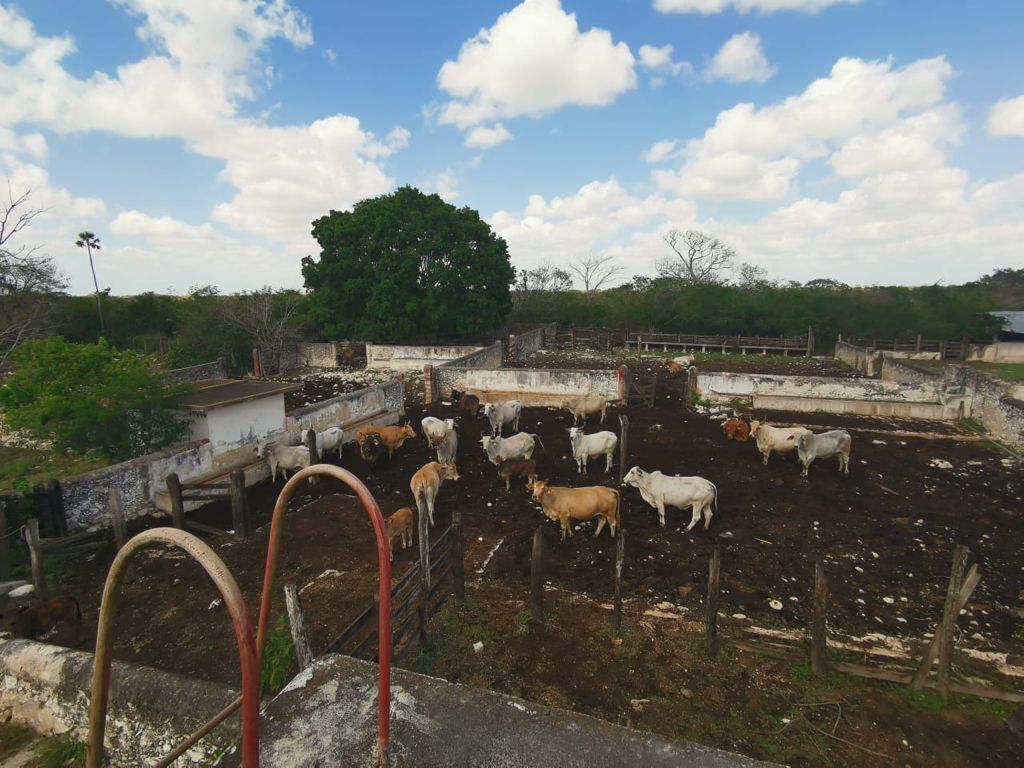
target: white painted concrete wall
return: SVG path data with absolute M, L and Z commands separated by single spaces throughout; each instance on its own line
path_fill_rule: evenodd
M 244 440 L 252 440 L 284 428 L 285 418 L 284 393 L 274 395 L 212 409 L 206 412 L 209 440 L 215 447 Z
M 397 370 L 422 370 L 424 365 L 441 363 L 460 358 L 480 350 L 482 346 L 436 345 L 432 346 L 400 345 L 386 345 L 366 344 L 367 369 L 382 368 Z
M 486 402 L 513 396 L 528 405 L 547 405 L 560 402 L 564 399 L 590 393 L 603 395 L 612 401 L 621 398 L 618 370 L 544 370 L 502 368 L 498 369 L 470 369 L 465 372 L 464 390 L 477 394 Z
M 1024 342 L 996 342 L 991 344 L 972 346 L 968 358 L 973 361 L 990 362 L 1024 363 Z

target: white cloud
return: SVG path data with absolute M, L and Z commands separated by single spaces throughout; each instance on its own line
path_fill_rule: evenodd
M 988 134 L 997 137 L 1024 137 L 1024 94 L 1015 98 L 998 101 L 990 110 L 988 122 Z
M 455 172 L 452 168 L 448 168 L 427 179 L 424 185 L 425 191 L 429 192 L 433 192 L 437 194 L 446 201 L 451 202 L 459 197 L 458 183 L 458 179 Z
M 649 150 L 645 153 L 644 158 L 647 162 L 652 163 L 661 162 L 674 156 L 678 143 L 676 140 L 663 140 L 657 142 L 651 146 Z
M 688 74 L 692 73 L 693 67 L 689 62 L 673 60 L 674 47 L 669 44 L 659 48 L 649 45 L 641 45 L 638 51 L 639 62 L 642 67 L 649 70 L 677 76 L 684 72 Z M 652 86 L 655 80 L 663 81 L 661 77 L 652 79 Z
M 278 38 L 300 48 L 313 43 L 307 19 L 284 0 L 226 0 L 214 3 L 201 0 L 115 0 L 116 5 L 140 17 L 138 36 L 153 48 L 144 59 L 119 66 L 114 74 L 96 72 L 82 80 L 63 68 L 63 60 L 75 49 L 71 36 L 40 36 L 28 20 L 0 6 L 0 43 L 6 48 L 0 62 L 0 149 L 9 147 L 16 128 L 25 124 L 60 133 L 102 131 L 129 138 L 177 138 L 192 152 L 225 162 L 219 177 L 236 188 L 235 195 L 213 207 L 211 218 L 241 231 L 273 238 L 301 255 L 311 250 L 310 221 L 330 209 L 342 209 L 361 199 L 388 191 L 394 184 L 380 163 L 408 144 L 410 132 L 398 126 L 381 139 L 363 128 L 357 118 L 337 113 L 307 124 L 271 125 L 262 118 L 241 117 L 241 105 L 279 78 L 261 58 L 271 41 Z M 43 159 L 46 141 L 29 134 L 18 139 L 20 149 Z
M 707 15 L 721 12 L 731 7 L 741 14 L 756 12 L 765 14 L 781 11 L 794 11 L 808 13 L 816 13 L 833 5 L 856 4 L 861 0 L 654 0 L 654 8 L 663 13 L 690 13 L 694 12 Z
M 470 130 L 467 134 L 465 140 L 465 145 L 470 148 L 484 149 L 490 148 L 506 141 L 511 140 L 514 136 L 500 123 L 490 127 L 482 126 L 478 126 Z
M 328 61 L 333 64 L 337 61 L 337 53 L 332 49 L 328 48 L 323 52 Z
M 776 73 L 776 68 L 768 62 L 763 50 L 759 36 L 749 32 L 744 32 L 735 35 L 728 40 L 714 56 L 706 72 L 706 77 L 710 80 L 723 79 L 735 82 L 749 82 L 764 83 Z
M 438 86 L 452 98 L 437 108 L 436 117 L 441 124 L 452 124 L 464 129 L 499 120 L 523 116 L 538 117 L 568 105 L 605 106 L 636 86 L 633 56 L 625 42 L 614 43 L 608 31 L 596 28 L 581 32 L 575 15 L 564 11 L 559 0 L 524 0 L 520 5 L 500 16 L 493 26 L 480 32 L 462 45 L 457 59 L 446 61 L 438 73 Z
M 563 265 L 572 258 L 590 253 L 613 256 L 626 270 L 624 277 L 653 268 L 653 259 L 657 256 L 648 245 L 649 232 L 667 226 L 688 227 L 695 221 L 695 208 L 691 203 L 654 194 L 641 197 L 630 193 L 615 179 L 588 183 L 569 196 L 547 199 L 540 195 L 530 195 L 526 208 L 518 211 L 500 210 L 487 219 L 496 232 L 508 242 L 514 264 L 521 268 L 531 268 L 545 264 Z
M 688 141 L 683 151 L 685 162 L 677 171 L 654 171 L 654 179 L 663 187 L 684 195 L 702 198 L 767 200 L 783 198 L 792 193 L 800 167 L 813 160 L 826 158 L 837 149 L 836 170 L 855 175 L 858 162 L 867 168 L 870 150 L 859 137 L 876 135 L 898 148 L 900 133 L 933 137 L 944 132 L 950 144 L 958 140 L 962 127 L 956 109 L 937 110 L 927 118 L 922 116 L 944 99 L 946 82 L 954 72 L 943 56 L 896 68 L 891 60 L 870 62 L 857 59 L 839 59 L 828 76 L 812 82 L 802 93 L 761 109 L 745 102 L 719 113 L 713 126 L 700 138 Z M 934 154 L 926 148 L 927 162 L 934 164 Z M 916 123 L 904 124 L 905 120 L 919 116 Z

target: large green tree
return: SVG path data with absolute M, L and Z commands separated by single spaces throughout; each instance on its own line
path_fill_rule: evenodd
M 459 336 L 502 325 L 511 308 L 510 286 L 515 278 L 506 243 L 469 207 L 459 209 L 434 196 L 406 186 L 388 195 L 362 201 L 349 212 L 333 211 L 313 223 L 313 234 L 322 250 L 318 261 L 309 256 L 302 261 L 310 315 L 328 338 L 352 337 L 376 341 L 394 341 L 416 336 Z

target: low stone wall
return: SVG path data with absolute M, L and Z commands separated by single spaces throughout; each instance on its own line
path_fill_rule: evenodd
M 879 380 L 910 384 L 918 384 L 935 388 L 937 392 L 942 390 L 944 383 L 944 369 L 951 366 L 940 368 L 932 368 L 919 365 L 908 359 L 900 359 L 886 355 L 881 358 L 881 364 L 878 374 Z
M 990 344 L 980 345 L 970 345 L 967 360 L 985 362 L 1024 363 L 1024 342 L 1003 342 L 997 341 Z
M 533 330 L 510 336 L 509 343 L 512 357 L 517 360 L 522 360 L 544 346 L 546 333 L 545 327 L 541 326 Z
M 820 411 L 838 413 L 932 419 L 956 419 L 962 411 L 962 397 L 942 397 L 940 382 L 906 382 L 837 378 L 712 372 L 698 374 L 698 388 L 700 396 L 712 402 L 742 401 L 758 408 L 809 412 Z
M 879 353 L 841 341 L 836 341 L 834 357 L 863 375 L 871 377 L 878 375 L 881 363 L 881 357 Z
M 381 368 L 397 370 L 420 370 L 427 364 L 436 365 L 465 357 L 483 349 L 477 345 L 435 345 L 431 346 L 366 344 L 366 369 Z
M 465 371 L 463 385 L 466 390 L 478 395 L 485 402 L 515 398 L 530 406 L 561 404 L 565 399 L 585 394 L 599 394 L 611 400 L 625 399 L 627 393 L 628 381 L 625 369 L 602 370 L 552 370 L 504 368 L 493 370 L 472 369 Z M 441 396 L 449 396 L 451 392 L 442 390 Z
M 345 431 L 343 439 L 346 444 L 355 440 L 355 429 L 345 429 L 346 425 L 369 423 L 380 425 L 397 424 L 404 412 L 404 384 L 400 381 L 392 381 L 345 394 L 292 411 L 286 417 L 286 428 L 290 433 L 312 428 L 320 432 L 328 427 L 341 426 Z
M 505 345 L 500 341 L 490 346 L 479 349 L 464 356 L 439 365 L 424 365 L 424 382 L 426 403 L 433 402 L 438 396 L 450 397 L 452 388 L 466 390 L 466 374 L 469 369 L 499 369 L 504 363 Z
M 223 358 L 217 360 L 192 366 L 170 370 L 166 372 L 166 376 L 170 381 L 188 383 L 206 380 L 228 378 Z
M 1013 385 L 968 367 L 947 366 L 947 369 L 955 369 L 949 375 L 962 377 L 964 391 L 967 396 L 967 409 L 965 414 L 981 422 L 985 430 L 1001 441 L 1019 448 L 1024 446 L 1024 402 L 1014 396 L 1016 389 Z
M 112 665 L 110 700 L 104 748 L 112 766 L 125 768 L 151 764 L 236 698 L 238 691 L 228 687 L 115 660 Z M 92 654 L 26 640 L 0 640 L 0 710 L 12 720 L 43 734 L 54 735 L 70 731 L 84 742 L 87 736 L 89 696 L 94 658 Z M 216 753 L 239 741 L 239 719 L 236 713 L 174 763 L 180 766 L 208 766 Z M 230 632 L 229 623 L 221 613 L 219 631 Z
M 339 345 L 335 342 L 302 342 L 296 345 L 296 361 L 300 366 L 322 368 L 338 368 Z

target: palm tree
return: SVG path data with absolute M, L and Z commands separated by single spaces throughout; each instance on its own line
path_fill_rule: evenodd
M 85 247 L 88 253 L 90 266 L 92 273 L 97 300 L 97 305 L 99 316 L 101 336 L 105 333 L 102 311 L 101 299 L 92 256 L 92 249 L 101 250 L 100 241 L 92 232 L 84 231 L 79 233 L 76 243 L 77 247 Z

